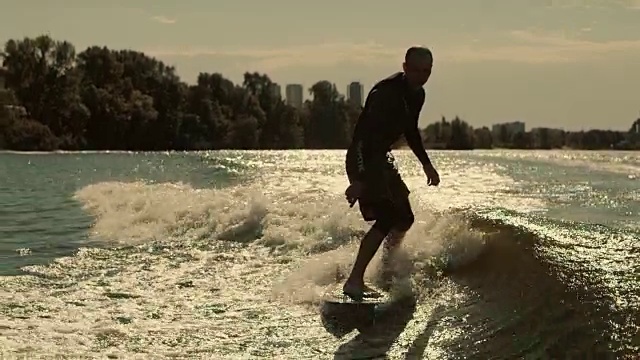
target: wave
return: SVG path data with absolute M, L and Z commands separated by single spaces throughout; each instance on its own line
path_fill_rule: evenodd
M 433 302 L 434 293 L 449 294 L 449 307 L 454 303 L 465 312 L 475 341 L 502 341 L 515 332 L 541 339 L 521 347 L 557 354 L 563 341 L 578 342 L 594 351 L 603 351 L 596 345 L 603 341 L 608 345 L 616 343 L 615 337 L 637 326 L 638 322 L 628 319 L 626 310 L 614 307 L 606 289 L 598 286 L 599 277 L 585 280 L 593 269 L 576 267 L 576 261 L 566 256 L 579 256 L 580 250 L 569 251 L 563 237 L 580 232 L 569 223 L 564 231 L 559 224 L 531 222 L 529 215 L 512 212 L 493 213 L 474 210 L 440 211 L 421 208 L 416 211 L 416 222 L 406 238 L 396 270 L 398 277 L 393 291 L 402 292 L 413 291 L 422 302 Z M 287 268 L 277 273 L 271 291 L 271 300 L 283 303 L 317 306 L 326 287 L 343 281 L 349 272 L 361 239 L 369 225 L 361 221 L 356 211 L 343 212 L 335 205 L 344 201 L 332 192 L 293 186 L 296 190 L 288 192 L 283 188 L 266 190 L 258 184 L 243 184 L 222 189 L 197 189 L 183 183 L 105 182 L 87 186 L 74 195 L 96 219 L 92 229 L 95 237 L 115 246 L 151 246 L 155 249 L 180 247 L 210 249 L 220 245 L 247 247 L 258 254 L 263 249 Z M 381 264 L 379 254 L 374 258 L 365 275 L 367 281 L 378 282 Z M 557 330 L 544 330 L 550 324 L 556 324 Z M 589 330 L 577 330 L 578 324 Z
M 40 352 L 58 343 L 57 327 L 75 335 L 64 343 L 77 351 L 96 351 L 88 346 L 87 336 L 103 339 L 111 348 L 116 340 L 132 348 L 151 343 L 157 353 L 173 354 L 172 341 L 186 341 L 185 349 L 216 348 L 235 349 L 234 337 L 217 335 L 237 329 L 244 320 L 242 346 L 265 347 L 264 327 L 250 324 L 276 324 L 279 339 L 295 339 L 301 322 L 317 321 L 317 310 L 323 287 L 343 281 L 351 266 L 361 237 L 368 228 L 355 211 L 343 212 L 337 205 L 345 201 L 330 190 L 296 188 L 267 191 L 258 183 L 233 186 L 223 189 L 197 189 L 185 183 L 103 182 L 81 188 L 74 196 L 94 217 L 93 236 L 108 248 L 82 249 L 74 256 L 60 259 L 48 266 L 34 266 L 24 269 L 37 277 L 4 278 L 2 294 L 12 306 L 22 304 L 19 316 L 4 325 L 18 330 L 23 317 L 50 316 L 37 333 L 42 339 Z M 393 291 L 416 293 L 418 304 L 407 326 L 389 351 L 435 353 L 437 348 L 446 349 L 447 357 L 487 358 L 494 357 L 566 357 L 567 343 L 587 354 L 636 351 L 628 334 L 640 323 L 611 305 L 611 299 L 593 287 L 581 288 L 579 282 L 566 281 L 558 262 L 547 249 L 549 242 L 525 220 L 526 216 L 511 212 L 501 220 L 493 220 L 497 215 L 474 210 L 436 211 L 424 207 L 416 210 L 416 222 L 406 238 L 396 270 L 399 276 Z M 379 254 L 366 272 L 367 281 L 376 282 L 380 266 Z M 72 313 L 77 306 L 83 306 L 82 317 L 70 326 L 66 317 L 50 315 Z M 108 321 L 115 316 L 121 322 L 134 322 L 129 331 Z M 309 333 L 305 341 L 327 343 L 323 335 Z M 9 349 L 19 349 L 19 342 L 8 342 Z M 174 319 L 170 328 L 161 322 Z M 205 335 L 194 336 L 194 327 Z

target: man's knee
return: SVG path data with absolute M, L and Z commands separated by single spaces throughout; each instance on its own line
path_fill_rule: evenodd
M 415 218 L 413 214 L 406 214 L 406 215 L 398 219 L 395 223 L 392 228 L 392 230 L 400 233 L 404 233 L 408 231 L 412 226 L 415 221 Z
M 388 234 L 394 229 L 395 229 L 395 224 L 393 220 L 393 218 L 387 216 L 383 216 L 379 218 L 378 218 L 373 225 L 373 229 L 374 228 L 386 236 Z

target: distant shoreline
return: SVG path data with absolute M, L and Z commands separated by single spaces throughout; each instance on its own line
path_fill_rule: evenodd
M 125 154 L 148 153 L 203 153 L 232 151 L 235 152 L 298 152 L 305 151 L 310 152 L 333 151 L 345 151 L 348 149 L 333 149 L 329 148 L 323 149 L 302 149 L 229 149 L 175 150 L 62 150 L 42 151 L 38 150 L 28 151 L 23 151 L 0 149 L 0 155 L 44 155 L 67 154 Z M 548 149 L 538 148 L 540 149 L 532 148 L 525 149 L 496 147 L 489 149 L 435 149 L 426 148 L 427 152 L 471 152 L 476 151 L 480 152 L 501 151 L 516 151 L 520 152 L 529 151 L 540 151 L 581 152 L 638 152 L 640 150 L 622 149 L 584 149 L 562 148 Z M 393 151 L 412 151 L 409 147 L 404 146 L 397 148 L 391 150 Z
M 310 97 L 302 102 L 305 89 L 298 84 L 286 91 L 284 98 L 280 85 L 272 81 L 266 73 L 245 72 L 241 83 L 235 84 L 218 72 L 199 73 L 197 84 L 189 84 L 180 79 L 175 68 L 137 50 L 119 50 L 93 45 L 78 53 L 70 42 L 54 40 L 46 34 L 30 38 L 11 39 L 5 44 L 3 65 L 0 71 L 0 135 L 0 148 L 26 152 L 64 153 L 55 150 L 78 151 L 96 150 L 133 152 L 142 151 L 215 151 L 212 149 L 277 150 L 347 149 L 362 110 L 362 101 L 351 101 L 329 80 L 320 79 L 308 89 Z M 568 131 L 557 128 L 535 127 L 526 132 L 526 123 L 517 121 L 478 127 L 457 116 L 447 120 L 444 115 L 420 130 L 423 143 L 431 150 L 535 150 L 568 148 L 578 150 L 640 150 L 640 119 L 631 122 L 630 131 L 597 130 Z M 37 48 L 39 44 L 51 44 L 40 55 L 28 50 Z M 405 139 L 400 139 L 392 148 L 406 145 Z M 42 58 L 59 60 L 42 62 Z

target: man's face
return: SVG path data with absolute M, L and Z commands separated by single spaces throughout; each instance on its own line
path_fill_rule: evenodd
M 428 56 L 422 55 L 416 55 L 409 59 L 403 65 L 403 69 L 405 73 L 410 86 L 416 88 L 424 86 L 428 80 L 431 74 L 433 62 L 432 58 Z

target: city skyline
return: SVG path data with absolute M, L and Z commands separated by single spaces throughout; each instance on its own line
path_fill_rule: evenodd
M 305 96 L 304 85 L 297 83 L 290 83 L 285 85 L 284 101 L 288 104 L 300 109 L 304 101 L 313 99 L 313 97 L 308 91 Z M 352 81 L 347 87 L 347 91 L 343 93 L 336 89 L 340 95 L 344 96 L 346 101 L 351 101 L 362 106 L 366 95 L 364 92 L 364 85 L 356 81 Z M 272 87 L 273 85 L 272 92 L 278 97 L 282 98 L 282 88 L 279 83 L 273 82 Z M 353 88 L 358 88 L 358 91 L 349 92 Z
M 199 72 L 217 72 L 239 85 L 245 72 L 263 72 L 278 84 L 299 83 L 303 88 L 303 95 L 308 98 L 308 90 L 316 81 L 329 80 L 344 92 L 351 81 L 359 81 L 367 89 L 382 78 L 402 69 L 402 59 L 407 46 L 424 45 L 433 49 L 435 61 L 433 76 L 426 86 L 427 98 L 421 117 L 422 126 L 437 120 L 442 116 L 463 118 L 475 127 L 490 126 L 497 122 L 520 120 L 535 126 L 557 127 L 569 130 L 607 129 L 626 130 L 640 113 L 640 72 L 634 71 L 640 59 L 640 0 L 548 0 L 535 2 L 519 0 L 451 1 L 445 2 L 409 0 L 374 5 L 356 0 L 346 3 L 330 0 L 321 3 L 303 3 L 287 0 L 266 3 L 224 0 L 213 3 L 200 0 L 180 4 L 166 0 L 139 0 L 134 3 L 116 0 L 106 3 L 76 0 L 68 0 L 63 6 L 32 0 L 6 3 L 0 16 L 0 40 L 47 34 L 57 40 L 68 40 L 80 52 L 92 45 L 141 51 L 175 67 L 183 82 L 194 83 Z M 395 17 L 398 7 L 411 10 Z

